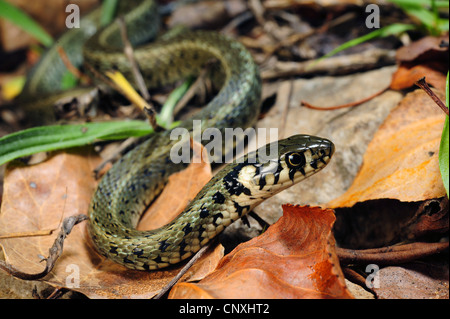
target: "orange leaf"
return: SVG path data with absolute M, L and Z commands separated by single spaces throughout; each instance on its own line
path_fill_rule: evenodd
M 327 204 L 329 208 L 350 207 L 359 202 L 384 198 L 397 199 L 401 201 L 418 201 L 445 196 L 446 192 L 440 174 L 438 160 L 439 148 L 445 117 L 444 113 L 435 104 L 422 90 L 416 90 L 405 97 L 386 119 L 368 146 L 363 160 L 363 164 L 351 187 L 343 195 Z
M 423 77 L 426 77 L 426 82 L 432 85 L 436 88 L 442 92 L 445 92 L 446 76 L 441 72 L 432 67 L 434 63 L 426 63 L 417 65 L 413 65 L 409 63 L 402 63 L 394 74 L 391 83 L 390 88 L 394 90 L 400 90 L 408 88 L 413 87 L 417 81 Z
M 238 246 L 229 254 L 223 258 L 215 271 L 197 284 L 189 283 L 181 283 L 176 285 L 170 293 L 169 298 L 348 298 L 352 297 L 345 284 L 344 279 L 335 251 L 335 242 L 330 229 L 336 220 L 332 210 L 323 210 L 318 207 L 283 205 L 283 216 L 262 235 Z
M 83 154 L 69 153 L 59 153 L 37 165 L 8 168 L 5 174 L 3 199 L 0 217 L 0 235 L 22 232 L 33 232 L 37 230 L 58 228 L 62 218 L 78 214 L 86 214 L 94 190 L 97 183 L 93 176 L 93 169 L 102 161 L 99 157 L 88 152 Z M 105 298 L 151 298 L 179 272 L 183 264 L 160 271 L 147 272 L 131 270 L 112 262 L 97 254 L 87 233 L 86 223 L 82 223 L 74 228 L 70 235 L 65 240 L 63 253 L 52 272 L 43 279 L 50 284 L 59 287 L 67 287 L 85 294 L 90 297 Z M 7 262 L 24 272 L 35 273 L 42 271 L 45 265 L 41 263 L 38 255 L 47 256 L 57 232 L 48 236 L 0 239 Z M 213 252 L 202 257 L 184 276 L 181 280 L 199 280 L 215 268 L 219 260 L 223 255 L 223 247 L 218 246 Z M 192 164 L 184 171 L 189 177 L 196 166 L 200 166 L 205 164 Z M 183 196 L 176 196 L 170 200 L 177 207 L 177 199 L 186 200 Z M 194 188 L 201 185 L 190 186 L 191 191 L 195 192 Z
M 448 42 L 448 34 L 438 38 L 430 36 L 426 37 L 398 49 L 396 55 L 396 59 L 400 64 L 398 69 L 392 78 L 390 87 L 394 90 L 401 90 L 407 88 L 413 87 L 416 81 L 425 76 L 427 82 L 442 92 L 445 92 L 446 74 L 448 70 L 448 46 L 441 46 L 441 42 Z
M 193 160 L 191 164 L 188 168 L 180 172 L 174 174 L 169 177 L 169 180 L 162 193 L 148 209 L 140 221 L 137 229 L 142 230 L 148 230 L 155 229 L 164 225 L 178 216 L 203 187 L 211 179 L 212 175 L 211 167 L 209 163 L 201 160 L 200 152 L 203 146 L 198 143 L 194 146 L 201 149 L 195 151 Z

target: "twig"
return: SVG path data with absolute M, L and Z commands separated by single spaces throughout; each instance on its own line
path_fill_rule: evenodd
M 111 163 L 118 159 L 121 154 L 128 148 L 132 145 L 136 143 L 139 139 L 135 137 L 130 137 L 124 141 L 114 150 L 113 154 L 101 162 L 94 170 L 94 174 L 96 179 L 99 179 L 99 175 L 100 173 L 106 165 L 106 164 Z
M 124 53 L 127 57 L 131 65 L 132 72 L 135 79 L 137 85 L 142 95 L 147 102 L 151 101 L 150 100 L 150 95 L 148 91 L 143 77 L 140 71 L 139 66 L 134 56 L 134 51 L 127 34 L 126 25 L 123 16 L 122 16 L 117 19 L 117 24 L 118 22 L 120 28 L 121 36 L 124 46 Z M 153 108 L 153 110 L 156 115 L 156 112 Z
M 374 263 L 380 265 L 387 265 L 400 264 L 439 253 L 443 251 L 448 250 L 449 244 L 448 242 L 430 243 L 418 242 L 409 244 L 394 246 L 389 246 L 381 248 L 361 250 L 356 250 L 340 248 L 335 249 L 341 263 L 346 264 L 365 264 Z
M 0 235 L 0 239 L 20 238 L 25 237 L 45 236 L 51 235 L 55 229 L 51 229 L 49 230 L 41 230 L 26 232 L 21 232 L 11 233 L 3 235 Z
M 293 87 L 293 81 L 289 81 L 288 84 L 289 84 L 288 93 L 287 95 L 286 102 L 283 106 L 281 116 L 281 121 L 280 126 L 281 132 L 278 134 L 280 134 L 280 138 L 284 138 L 285 133 L 285 129 L 287 120 L 288 112 L 289 114 L 289 109 L 292 97 Z
M 122 40 L 124 45 L 124 54 L 128 59 L 130 63 L 132 72 L 135 79 L 137 85 L 143 97 L 147 104 L 144 108 L 145 113 L 147 116 L 153 128 L 157 131 L 161 129 L 157 124 L 156 119 L 157 112 L 154 107 L 150 102 L 151 97 L 148 91 L 143 77 L 140 71 L 139 66 L 134 56 L 134 51 L 132 46 L 129 40 L 127 35 L 126 26 L 123 16 L 122 16 L 116 20 L 120 28 Z
M 235 28 L 236 28 L 241 24 L 253 18 L 253 16 L 252 12 L 248 11 L 246 11 L 232 19 L 229 23 L 222 28 L 221 33 L 225 34 L 230 35 Z
M 173 116 L 174 116 L 180 112 L 186 105 L 189 100 L 196 94 L 201 84 L 205 79 L 208 71 L 214 62 L 215 61 L 208 61 L 205 66 L 201 71 L 199 75 L 195 81 L 189 88 L 183 96 L 176 104 L 173 111 Z
M 381 64 L 386 65 L 395 63 L 395 50 L 373 49 L 359 53 L 348 55 L 331 57 L 327 59 L 318 61 L 316 60 L 301 62 L 288 62 L 278 61 L 273 68 L 261 71 L 261 76 L 263 80 L 266 80 L 283 77 L 298 76 L 298 75 L 303 76 L 311 74 L 342 74 L 369 69 Z
M 200 249 L 188 262 L 172 280 L 164 287 L 161 290 L 154 298 L 155 299 L 159 299 L 167 293 L 181 278 L 192 266 L 197 260 L 201 258 L 208 249 L 208 248 L 212 246 L 215 241 L 214 239 L 213 241 L 211 241 Z
M 52 270 L 55 265 L 57 260 L 60 256 L 62 254 L 64 241 L 67 235 L 69 235 L 74 226 L 79 223 L 89 218 L 83 214 L 79 214 L 81 215 L 76 215 L 65 218 L 61 227 L 60 233 L 59 233 L 52 246 L 49 250 L 49 255 L 46 259 L 46 266 L 44 270 L 40 273 L 32 274 L 25 273 L 19 270 L 13 266 L 7 263 L 0 260 L 0 269 L 2 269 L 12 276 L 25 280 L 35 280 L 40 279 L 46 276 Z
M 431 89 L 428 85 L 425 79 L 425 77 L 420 78 L 415 84 L 424 90 L 430 97 L 444 112 L 448 117 L 449 115 L 449 110 L 442 101 Z
M 323 111 L 327 111 L 340 109 L 344 108 L 357 106 L 370 100 L 383 93 L 388 90 L 390 86 L 387 87 L 371 95 L 370 96 L 357 101 L 352 102 L 345 104 L 340 105 L 331 107 L 321 107 L 312 105 L 305 101 L 301 101 L 301 105 L 311 109 Z
M 115 90 L 123 95 L 125 95 L 125 93 L 120 86 L 119 86 L 111 80 L 106 76 L 96 70 L 91 64 L 84 62 L 84 66 L 98 79 L 106 84 L 106 85 Z
M 87 76 L 82 73 L 79 69 L 72 64 L 65 51 L 63 47 L 59 46 L 57 46 L 57 50 L 60 57 L 64 65 L 65 65 L 69 72 L 70 72 L 78 79 L 83 81 L 83 82 L 91 84 L 91 79 Z
M 265 52 L 264 56 L 262 59 L 261 64 L 265 63 L 275 52 L 284 47 L 291 46 L 298 42 L 302 41 L 311 36 L 318 33 L 322 33 L 347 21 L 351 19 L 355 16 L 353 13 L 349 13 L 342 16 L 340 16 L 333 20 L 326 23 L 322 26 L 318 28 L 313 28 L 307 32 L 301 33 L 296 33 L 292 35 L 287 38 L 280 41 L 274 46 Z

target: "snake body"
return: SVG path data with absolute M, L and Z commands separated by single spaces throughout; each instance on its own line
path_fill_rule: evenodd
M 185 168 L 187 164 L 176 164 L 171 161 L 170 150 L 179 141 L 170 139 L 170 130 L 154 134 L 121 158 L 102 178 L 93 196 L 89 210 L 89 233 L 95 246 L 100 253 L 114 261 L 131 269 L 148 270 L 159 269 L 179 262 L 189 257 L 221 232 L 231 223 L 244 215 L 265 199 L 322 169 L 328 162 L 334 150 L 333 144 L 328 140 L 312 136 L 299 135 L 268 145 L 225 167 L 205 186 L 185 210 L 172 222 L 158 229 L 149 231 L 137 231 L 135 227 L 146 207 L 158 196 L 171 174 Z M 250 54 L 239 42 L 214 32 L 196 31 L 162 38 L 154 43 L 138 47 L 134 52 L 148 87 L 157 87 L 197 73 L 211 60 L 218 62 L 212 77 L 219 90 L 218 94 L 199 112 L 189 119 L 179 125 L 193 134 L 193 119 L 201 120 L 201 130 L 213 127 L 219 129 L 223 136 L 225 129 L 238 127 L 244 129 L 253 125 L 258 117 L 261 86 L 259 71 Z M 115 68 L 132 79 L 128 61 L 122 53 L 120 36 L 118 26 L 114 24 L 100 30 L 88 40 L 84 47 L 84 58 L 99 70 Z M 147 25 L 149 20 L 158 21 L 154 0 L 135 1 L 138 7 L 125 16 L 131 41 L 135 44 L 142 40 L 133 37 L 145 28 L 151 31 L 143 37 L 153 37 L 157 29 Z M 34 91 L 41 87 L 46 90 L 53 85 L 48 83 L 61 77 L 52 74 L 46 85 L 29 81 L 28 91 Z M 279 151 L 267 161 L 260 153 L 268 154 L 270 146 L 276 146 Z M 46 73 L 39 69 L 33 73 Z

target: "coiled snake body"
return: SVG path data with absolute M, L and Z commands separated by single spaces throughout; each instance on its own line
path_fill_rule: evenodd
M 129 268 L 143 270 L 159 269 L 179 262 L 189 257 L 221 232 L 231 223 L 244 215 L 265 199 L 318 171 L 327 164 L 334 150 L 333 144 L 328 140 L 306 135 L 298 135 L 276 142 L 279 151 L 266 162 L 260 152 L 267 153 L 269 145 L 249 154 L 241 161 L 227 165 L 205 186 L 185 210 L 172 222 L 158 229 L 150 231 L 137 231 L 135 227 L 142 213 L 160 192 L 171 174 L 184 168 L 186 164 L 174 164 L 170 158 L 170 150 L 177 141 L 170 140 L 170 131 L 154 134 L 123 157 L 103 177 L 92 199 L 89 211 L 89 232 L 98 251 L 112 260 Z M 218 128 L 223 134 L 225 129 L 239 127 L 244 129 L 254 124 L 258 116 L 261 85 L 258 68 L 247 50 L 238 42 L 217 33 L 199 31 L 188 32 L 136 49 L 135 55 L 149 86 L 160 86 L 198 72 L 211 59 L 218 61 L 219 66 L 212 77 L 221 89 L 214 99 L 191 119 L 182 122 L 180 126 L 192 131 L 194 118 L 200 120 L 202 130 L 212 127 Z M 111 25 L 94 35 L 85 45 L 84 56 L 91 64 L 100 69 L 115 67 L 131 78 L 127 59 L 122 55 L 120 35 L 117 26 Z M 156 20 L 156 7 L 153 0 L 146 0 L 138 3 L 141 8 L 147 10 L 147 21 L 149 16 Z M 133 11 L 125 17 L 125 21 L 136 19 L 137 13 Z M 142 22 L 133 28 L 137 31 L 147 26 L 148 22 Z

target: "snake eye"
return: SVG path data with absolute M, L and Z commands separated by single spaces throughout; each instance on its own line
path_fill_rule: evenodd
M 306 162 L 304 154 L 300 153 L 292 153 L 288 155 L 287 159 L 287 163 L 289 167 L 297 167 L 305 165 Z

